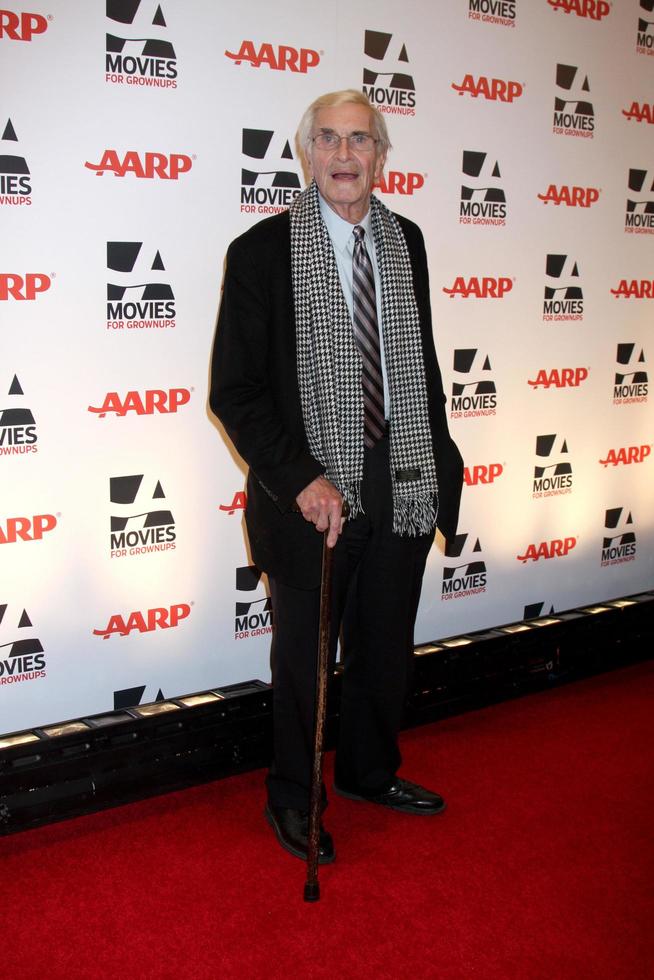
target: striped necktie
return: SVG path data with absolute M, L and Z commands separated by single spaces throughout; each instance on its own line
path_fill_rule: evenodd
M 364 240 L 365 230 L 357 225 L 353 230 L 355 240 L 353 256 L 353 328 L 354 338 L 360 353 L 362 362 L 362 381 L 364 412 L 364 446 L 370 449 L 384 434 L 386 428 L 379 334 L 375 293 L 375 286 L 373 270 Z

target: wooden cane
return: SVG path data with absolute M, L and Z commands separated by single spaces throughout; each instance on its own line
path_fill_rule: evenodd
M 320 820 L 322 805 L 322 784 L 323 750 L 327 698 L 331 608 L 331 589 L 333 558 L 333 548 L 327 547 L 328 528 L 323 537 L 317 670 L 316 677 L 316 698 L 313 761 L 310 795 L 309 824 L 307 858 L 307 876 L 304 888 L 304 902 L 317 902 L 320 898 L 320 889 L 318 877 Z M 342 515 L 347 518 L 348 508 L 344 501 Z
M 304 902 L 314 902 L 320 900 L 320 888 L 318 877 L 320 821 L 322 805 L 322 778 L 324 733 L 326 714 L 331 607 L 331 582 L 333 559 L 333 549 L 327 546 L 328 529 L 324 532 L 323 541 L 317 671 L 316 680 L 315 721 L 312 775 L 310 798 L 307 864 L 307 876 L 304 888 Z

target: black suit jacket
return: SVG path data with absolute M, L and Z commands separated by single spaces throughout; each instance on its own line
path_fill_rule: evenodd
M 304 428 L 297 375 L 295 322 L 291 275 L 290 226 L 288 211 L 257 223 L 229 245 L 223 291 L 211 369 L 210 405 L 249 468 L 246 519 L 252 555 L 258 567 L 294 587 L 313 588 L 319 584 L 322 537 L 301 515 L 290 510 L 298 493 L 325 470 L 309 452 Z M 430 418 L 439 487 L 438 527 L 447 538 L 455 535 L 462 484 L 463 461 L 448 431 L 442 381 L 433 341 L 427 262 L 423 238 L 416 224 L 398 215 L 410 254 L 416 298 L 420 319 Z

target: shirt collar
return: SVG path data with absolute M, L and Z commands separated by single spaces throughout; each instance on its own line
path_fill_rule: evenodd
M 354 225 L 342 218 L 329 206 L 319 192 L 319 204 L 322 217 L 325 223 L 331 240 L 334 247 L 344 253 L 353 251 L 353 231 Z M 370 209 L 358 224 L 365 229 L 366 240 L 372 243 L 372 234 Z

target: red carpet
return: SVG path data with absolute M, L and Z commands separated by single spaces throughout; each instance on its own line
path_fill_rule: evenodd
M 262 772 L 253 773 L 0 840 L 2 927 L 0 975 L 7 980 L 65 980 L 134 974 L 145 978 L 250 978 L 415 977 L 445 980 L 641 980 L 652 975 L 654 792 L 652 773 L 654 664 L 643 664 L 553 691 L 505 703 L 404 734 L 405 775 L 442 791 L 450 803 L 446 814 L 433 818 L 410 817 L 334 797 L 325 817 L 339 850 L 336 864 L 321 869 L 322 901 L 314 906 L 302 903 L 303 865 L 280 850 L 262 816 Z

